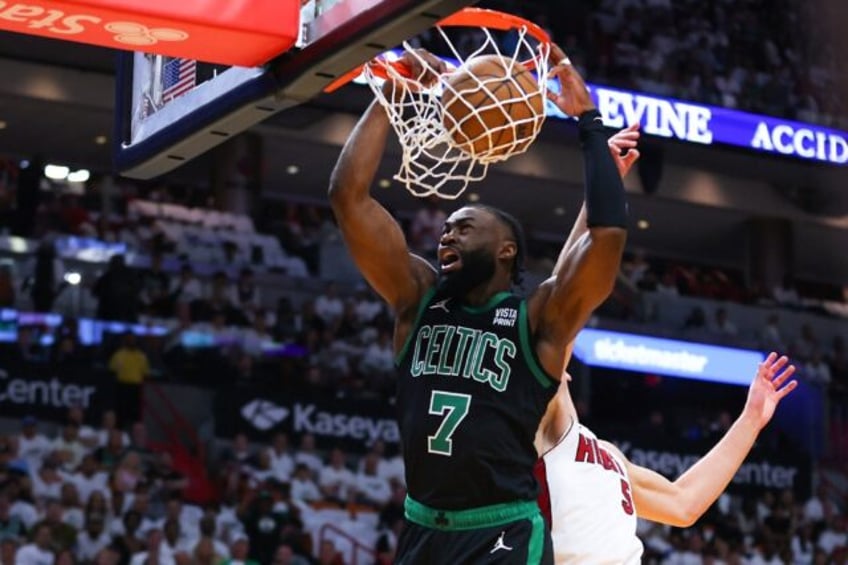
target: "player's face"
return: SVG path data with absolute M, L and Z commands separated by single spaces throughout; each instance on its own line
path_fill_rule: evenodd
M 442 295 L 453 296 L 462 296 L 476 287 L 486 282 L 494 276 L 496 268 L 495 250 L 500 238 L 500 231 L 493 216 L 486 211 L 474 208 L 461 208 L 455 212 L 446 220 L 438 248 L 438 257 L 440 277 L 439 287 Z

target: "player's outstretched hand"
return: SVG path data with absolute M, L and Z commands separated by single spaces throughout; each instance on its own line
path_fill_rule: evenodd
M 788 363 L 789 359 L 785 356 L 778 357 L 773 351 L 759 366 L 758 371 L 749 388 L 747 400 L 742 415 L 749 418 L 761 429 L 766 426 L 772 417 L 779 402 L 798 386 L 796 380 L 787 381 L 795 371 L 795 366 Z
M 447 64 L 438 57 L 426 50 L 418 48 L 413 52 L 405 51 L 396 63 L 401 63 L 404 77 L 418 82 L 423 87 L 428 88 L 435 84 L 439 77 L 448 71 Z M 383 92 L 387 94 L 395 93 L 401 90 L 395 87 L 391 80 L 387 80 L 383 88 Z
M 637 122 L 618 132 L 611 137 L 608 141 L 611 154 L 621 177 L 624 178 L 629 172 L 632 167 L 640 157 L 640 153 L 637 146 L 640 135 L 639 129 L 640 124 Z
M 562 111 L 566 114 L 574 117 L 578 117 L 585 112 L 596 108 L 583 79 L 571 63 L 563 50 L 555 44 L 551 44 L 549 57 L 552 67 L 549 75 L 558 77 L 561 87 L 561 93 L 548 91 L 548 98 Z

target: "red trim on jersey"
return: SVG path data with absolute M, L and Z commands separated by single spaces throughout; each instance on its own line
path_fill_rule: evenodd
M 552 526 L 552 518 L 550 494 L 547 477 L 547 471 L 544 458 L 539 458 L 534 467 L 534 475 L 539 485 L 539 493 L 537 497 L 537 502 L 543 516 L 550 530 Z

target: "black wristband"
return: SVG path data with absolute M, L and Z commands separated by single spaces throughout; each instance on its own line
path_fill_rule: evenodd
M 627 208 L 624 188 L 614 161 L 610 153 L 608 143 L 608 134 L 604 126 L 599 112 L 594 109 L 583 113 L 578 120 L 579 137 L 584 156 L 585 174 L 585 199 L 588 227 L 618 227 L 627 229 Z
M 596 109 L 592 109 L 584 112 L 578 117 L 578 127 L 580 138 L 583 141 L 584 136 L 590 132 L 604 132 L 604 124 L 600 112 Z

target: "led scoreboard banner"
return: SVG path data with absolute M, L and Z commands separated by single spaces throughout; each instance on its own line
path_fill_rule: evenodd
M 592 84 L 588 84 L 592 97 L 600 112 L 607 127 L 619 129 L 639 121 L 643 133 L 676 140 L 704 145 L 723 144 L 756 151 L 839 165 L 848 164 L 848 132 L 817 125 L 648 94 Z M 569 119 L 549 100 L 545 106 L 548 117 Z M 392 50 L 384 55 L 390 60 L 398 58 L 402 51 Z M 559 93 L 559 84 L 552 79 L 548 88 Z M 456 66 L 456 61 L 449 58 L 443 58 L 450 66 Z M 359 77 L 354 82 L 365 85 L 363 77 Z

